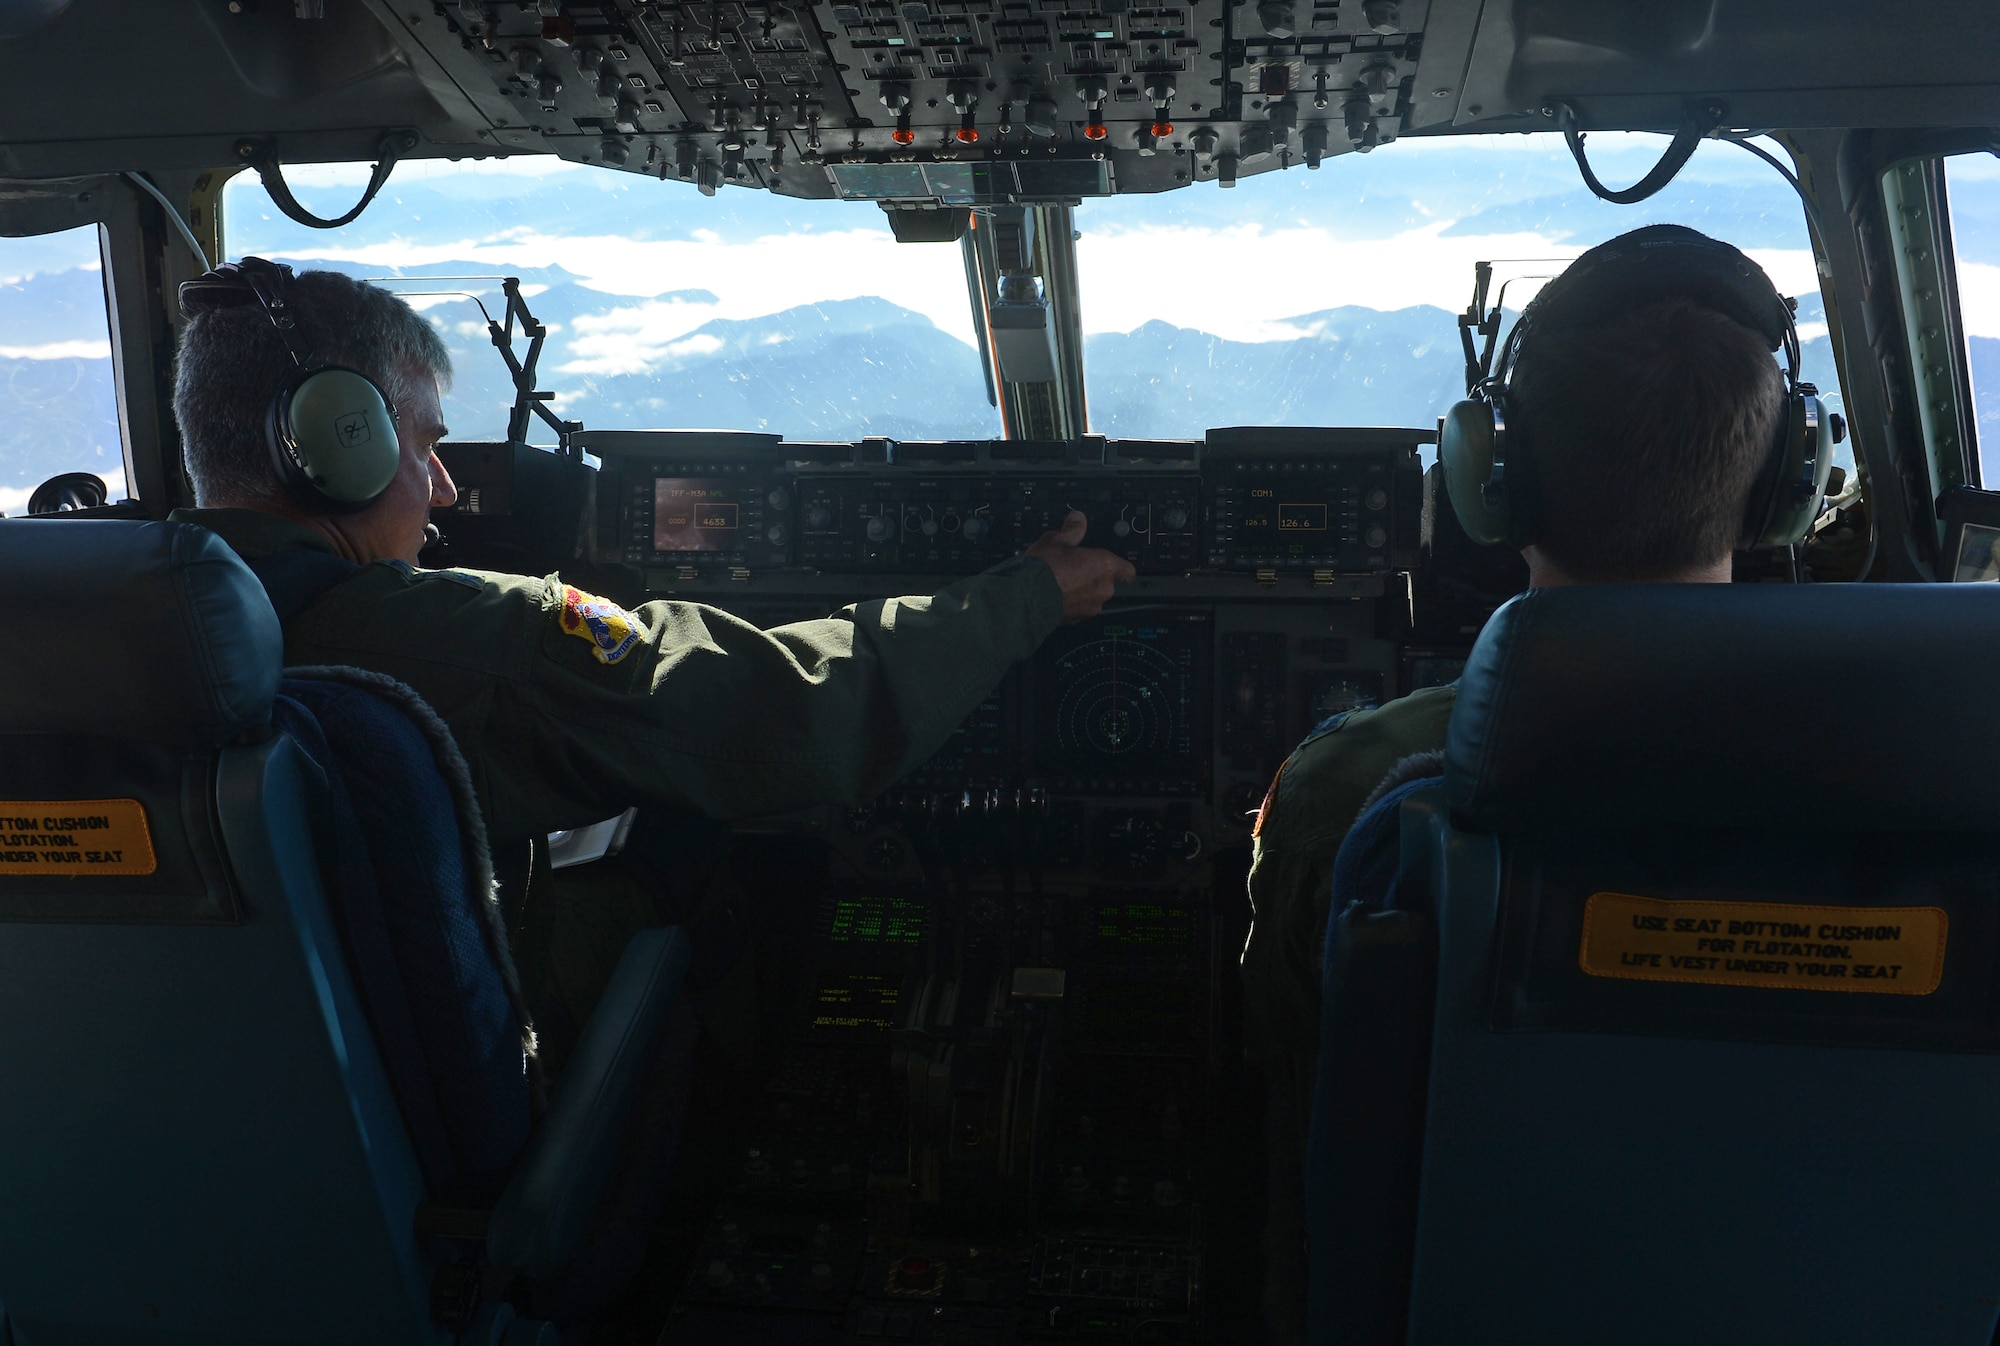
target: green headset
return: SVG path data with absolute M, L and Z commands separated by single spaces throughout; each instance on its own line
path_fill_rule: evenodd
M 1509 422 L 1508 380 L 1535 330 L 1578 329 L 1667 298 L 1685 297 L 1747 326 L 1784 354 L 1786 404 L 1765 466 L 1751 492 L 1740 544 L 1743 548 L 1791 546 L 1802 540 L 1817 516 L 1833 458 L 1832 426 L 1813 384 L 1801 381 L 1799 341 L 1792 309 L 1759 266 L 1733 246 L 1679 225 L 1653 225 L 1627 233 L 1587 251 L 1543 290 L 1516 321 L 1493 372 L 1447 412 L 1440 422 L 1439 457 L 1453 510 L 1471 539 L 1482 545 L 1524 546 L 1534 541 L 1535 475 L 1530 444 Z
M 302 342 L 290 296 L 291 268 L 248 256 L 238 263 L 227 263 L 179 287 L 179 307 L 187 318 L 218 309 L 258 305 L 272 324 L 291 362 L 267 408 L 264 437 L 275 469 L 300 504 L 322 513 L 348 513 L 363 509 L 380 497 L 393 481 L 401 459 L 395 415 L 389 398 L 373 380 L 353 368 L 320 363 Z

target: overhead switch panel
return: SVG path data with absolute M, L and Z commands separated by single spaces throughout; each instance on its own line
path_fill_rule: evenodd
M 1189 0 L 827 0 L 813 5 L 746 0 L 541 0 L 504 3 L 453 2 L 400 18 L 399 40 L 422 49 L 488 111 L 492 143 L 682 181 L 710 195 L 723 186 L 759 187 L 795 196 L 876 200 L 915 208 L 1074 201 L 1119 192 L 1151 192 L 1251 173 L 1317 166 L 1327 155 L 1366 150 L 1395 139 L 1408 125 L 1429 0 Z

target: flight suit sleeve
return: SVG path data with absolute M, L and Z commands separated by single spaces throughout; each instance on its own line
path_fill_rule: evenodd
M 1309 1054 L 1317 1050 L 1322 951 L 1331 898 L 1332 868 L 1340 847 L 1368 796 L 1403 757 L 1442 748 L 1456 688 L 1430 688 L 1377 709 L 1352 712 L 1309 736 L 1282 766 L 1257 817 L 1248 887 L 1254 922 L 1242 956 L 1246 1041 L 1274 1050 Z
M 1246 1041 L 1277 1050 L 1310 1052 L 1317 1039 L 1317 968 L 1312 941 L 1328 903 L 1332 865 L 1361 797 L 1343 809 L 1344 797 L 1353 791 L 1321 777 L 1345 774 L 1311 759 L 1326 756 L 1309 742 L 1284 763 L 1257 817 L 1248 887 L 1254 922 L 1241 959 L 1245 985 Z
M 862 803 L 935 750 L 1017 661 L 1031 653 L 1060 623 L 1063 596 L 1051 570 L 1036 558 L 1018 557 L 928 597 L 897 598 L 854 604 L 829 617 L 763 630 L 721 611 L 692 603 L 658 601 L 627 612 L 546 578 L 535 647 L 528 659 L 524 705 L 490 726 L 486 745 L 532 815 L 597 817 L 632 804 L 680 804 L 720 819 L 777 813 L 817 803 Z

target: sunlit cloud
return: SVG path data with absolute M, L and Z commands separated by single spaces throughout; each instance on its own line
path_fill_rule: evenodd
M 702 333 L 687 334 L 713 313 L 713 306 L 696 304 L 652 304 L 578 318 L 577 333 L 568 344 L 573 357 L 557 367 L 557 372 L 575 376 L 609 376 L 648 373 L 664 364 L 712 355 L 722 350 L 725 344 L 718 336 Z M 693 316 L 675 310 L 699 311 L 705 316 Z
M 2000 337 L 2000 265 L 1988 263 L 1969 263 L 1961 260 L 1956 267 L 1962 320 L 1968 333 L 1977 336 Z
M 19 517 L 26 513 L 27 506 L 35 486 L 15 487 L 0 486 L 0 515 Z M 101 470 L 96 473 L 107 484 L 109 500 L 114 502 L 128 497 L 123 470 L 119 469 Z
M 701 230 L 709 239 L 638 240 L 616 235 L 561 235 L 511 230 L 505 235 L 417 243 L 403 240 L 315 253 L 329 260 L 384 267 L 409 267 L 448 262 L 468 262 L 501 269 L 563 265 L 588 287 L 611 294 L 650 298 L 698 285 L 717 295 L 716 307 L 702 318 L 748 319 L 803 305 L 877 296 L 927 317 L 943 332 L 969 345 L 974 341 L 960 250 L 947 245 L 900 245 L 883 229 L 855 229 L 724 240 Z
M 1190 226 L 1120 228 L 1085 234 L 1078 244 L 1079 270 L 1084 278 L 1083 319 L 1086 332 L 1126 332 L 1155 319 L 1240 342 L 1287 341 L 1311 333 L 1289 319 L 1348 305 L 1389 311 L 1423 304 L 1458 313 L 1471 298 L 1475 262 L 1522 258 L 1574 259 L 1586 246 L 1555 242 L 1536 232 L 1446 237 L 1451 221 L 1442 221 L 1386 239 L 1346 240 L 1323 228 L 1266 228 L 1255 223 L 1216 229 Z M 1788 293 L 1816 291 L 1817 277 L 1810 251 L 1752 251 L 1752 255 Z M 1185 274 L 1191 264 L 1205 258 L 1252 258 L 1259 264 L 1237 270 L 1230 284 L 1161 284 L 1161 277 Z M 1533 285 L 1509 290 L 1510 307 L 1532 295 Z
M 1423 224 L 1391 238 L 1345 238 L 1310 215 L 1312 198 L 1260 179 L 1226 204 L 1245 207 L 1234 220 L 1216 215 L 1225 198 L 1201 187 L 1147 204 L 1144 217 L 1121 211 L 1124 225 L 1079 211 L 1082 324 L 1088 333 L 1125 332 L 1155 320 L 1237 341 L 1266 343 L 1299 339 L 1302 316 L 1351 304 L 1386 311 L 1424 304 L 1456 313 L 1468 301 L 1474 261 L 1516 257 L 1575 257 L 1589 240 L 1558 245 L 1535 231 L 1446 237 L 1453 223 L 1494 198 L 1465 188 L 1462 141 L 1406 142 L 1363 173 L 1349 166 L 1359 203 L 1378 191 L 1389 208 L 1413 208 Z M 698 284 L 717 296 L 711 311 L 684 306 L 611 315 L 589 332 L 580 324 L 570 354 L 593 372 L 625 367 L 711 318 L 752 319 L 792 307 L 874 295 L 921 314 L 945 333 L 969 344 L 974 340 L 959 251 L 950 245 L 897 245 L 879 220 L 836 203 L 795 203 L 802 219 L 783 233 L 702 224 L 673 239 L 568 233 L 545 219 L 509 223 L 482 236 L 449 240 L 405 238 L 323 254 L 343 261 L 409 266 L 455 260 L 508 269 L 561 264 L 594 290 L 646 300 Z M 608 186 L 629 187 L 621 175 L 529 158 L 457 167 L 409 164 L 414 181 L 518 176 L 523 193 L 549 191 L 540 179 L 564 176 L 573 204 Z M 1481 181 L 1528 183 L 1552 169 L 1565 190 L 1575 181 L 1559 142 L 1550 136 L 1496 136 L 1480 141 Z M 1769 169 L 1730 147 L 1704 146 L 1684 175 L 1692 181 L 1755 182 L 1771 178 Z M 1593 136 L 1592 151 L 1611 172 L 1650 164 L 1665 139 L 1642 134 Z M 1818 281 L 1807 250 L 1753 252 L 1788 293 L 1811 293 Z M 686 224 L 684 210 L 700 208 L 664 184 L 659 221 Z M 364 168 L 317 168 L 316 184 L 357 186 Z M 1229 276 L 1228 283 L 1186 283 L 1203 272 Z M 1443 197 L 1422 190 L 1441 175 Z M 574 216 L 591 219 L 587 203 Z
M 670 297 L 622 307 L 603 314 L 579 315 L 566 346 L 571 358 L 557 368 L 562 374 L 602 376 L 643 373 L 664 361 L 720 350 L 722 342 L 713 336 L 702 339 L 713 344 L 706 350 L 698 349 L 686 335 L 719 315 L 720 305 Z
M 1456 313 L 1470 296 L 1475 261 L 1512 258 L 1572 259 L 1585 248 L 1533 232 L 1448 236 L 1449 219 L 1385 239 L 1344 239 L 1330 229 L 1314 227 L 1163 225 L 1087 230 L 1078 244 L 1085 333 L 1127 332 L 1153 320 L 1241 342 L 1288 341 L 1307 334 L 1293 319 L 1344 305 L 1390 310 L 1425 304 Z M 717 297 L 713 306 L 666 300 L 579 320 L 570 344 L 576 372 L 637 372 L 645 367 L 645 354 L 713 319 L 750 319 L 797 306 L 876 296 L 921 314 L 947 334 L 971 345 L 973 335 L 959 252 L 944 245 L 901 245 L 877 230 L 847 230 L 723 240 L 703 229 L 695 239 L 651 240 L 509 231 L 508 235 L 417 244 L 401 241 L 326 252 L 328 258 L 363 265 L 411 267 L 453 261 L 506 268 L 562 264 L 600 292 L 651 298 L 699 284 Z M 1818 279 L 1808 250 L 1753 250 L 1753 255 L 1788 293 L 1813 292 Z M 1164 284 L 1209 258 L 1259 258 L 1264 265 L 1239 271 L 1232 284 Z
M 38 361 L 76 359 L 107 359 L 111 355 L 109 340 L 80 339 L 30 345 L 0 345 L 0 359 L 29 360 Z

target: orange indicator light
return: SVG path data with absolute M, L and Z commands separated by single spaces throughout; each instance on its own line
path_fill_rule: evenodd
M 960 142 L 969 144 L 977 142 L 980 136 L 979 131 L 973 127 L 962 127 L 954 133 Z
M 899 127 L 892 132 L 892 140 L 899 145 L 908 145 L 913 143 L 916 137 L 914 130 L 906 127 Z
M 1087 139 L 1094 141 L 1103 140 L 1108 134 L 1108 128 L 1101 122 L 1092 122 L 1087 124 L 1084 129 L 1084 134 Z
M 1161 120 L 1152 124 L 1150 128 L 1150 134 L 1157 139 L 1164 139 L 1173 135 L 1174 127 L 1172 123 Z

